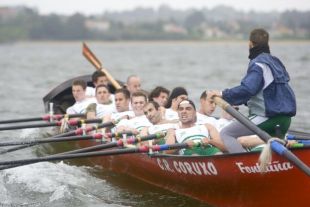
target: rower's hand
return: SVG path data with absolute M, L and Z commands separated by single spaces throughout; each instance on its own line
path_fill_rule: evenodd
M 193 141 L 186 141 L 186 144 L 191 148 L 195 146 L 195 142 Z
M 203 138 L 201 141 L 201 142 L 203 146 L 208 146 L 206 145 L 210 144 L 210 139 L 208 138 Z
M 294 144 L 299 143 L 295 140 L 287 140 L 286 144 L 284 144 L 286 145 L 284 146 L 289 148 L 293 146 Z

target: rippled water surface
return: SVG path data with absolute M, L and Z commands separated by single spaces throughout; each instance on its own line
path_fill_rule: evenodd
M 206 204 L 157 188 L 128 177 L 106 172 L 98 166 L 88 166 L 86 161 L 72 162 L 41 163 L 3 171 L 0 172 L 0 206 L 117 206 L 207 206 Z M 163 85 L 170 89 L 176 86 L 184 86 L 189 90 L 190 96 L 197 104 L 200 93 L 207 88 L 212 89 L 221 89 L 237 85 L 245 72 L 248 61 L 247 42 L 215 42 L 209 43 L 191 42 L 181 43 L 177 42 L 113 43 L 106 43 L 90 42 L 90 47 L 114 77 L 120 80 L 125 80 L 129 74 L 139 74 L 143 80 L 143 88 L 148 90 L 158 85 Z M 44 114 L 42 98 L 53 88 L 62 82 L 72 77 L 92 73 L 94 69 L 81 54 L 81 42 L 63 43 L 39 42 L 41 43 L 20 43 L 8 45 L 0 45 L 0 95 L 1 99 L 0 104 L 1 120 L 16 118 L 33 117 L 39 116 Z M 295 91 L 298 105 L 298 112 L 290 128 L 305 131 L 310 131 L 308 118 L 310 101 L 308 97 L 310 90 L 310 42 L 277 42 L 271 44 L 271 52 L 283 60 L 291 77 L 291 84 Z M 43 136 L 50 130 L 26 129 L 25 130 L 5 131 L 0 132 L 0 141 L 27 140 Z M 40 146 L 2 155 L 0 160 L 8 160 L 35 157 L 50 150 L 48 146 Z

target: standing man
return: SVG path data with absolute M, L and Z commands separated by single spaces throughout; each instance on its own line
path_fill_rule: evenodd
M 247 104 L 249 111 L 249 119 L 260 128 L 268 133 L 272 136 L 275 136 L 276 126 L 280 127 L 281 138 L 283 138 L 289 127 L 291 122 L 291 117 L 296 115 L 296 102 L 294 93 L 288 83 L 290 78 L 283 64 L 278 58 L 271 55 L 268 42 L 269 40 L 269 34 L 263 29 L 255 29 L 250 33 L 249 42 L 249 57 L 250 61 L 247 72 L 240 85 L 223 91 L 208 91 L 208 97 L 219 96 L 231 104 L 236 105 Z M 229 152 L 233 153 L 242 152 L 246 151 L 236 139 L 241 136 L 251 135 L 254 133 L 237 121 L 234 121 L 222 130 L 220 135 Z

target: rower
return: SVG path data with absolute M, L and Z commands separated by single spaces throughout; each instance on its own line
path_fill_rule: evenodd
M 130 118 L 135 116 L 134 112 L 129 110 L 130 96 L 130 94 L 128 90 L 123 88 L 116 90 L 114 96 L 115 94 L 115 104 L 116 112 L 104 116 L 104 122 L 106 122 L 114 120 L 119 120 L 125 118 Z
M 75 100 L 76 101 L 74 105 L 70 106 L 66 111 L 67 114 L 78 114 L 85 113 L 85 110 L 88 105 L 96 102 L 96 100 L 92 98 L 87 98 L 86 95 L 86 82 L 82 80 L 74 80 L 72 84 L 72 93 Z
M 225 147 L 223 143 L 220 138 L 219 133 L 214 126 L 210 124 L 196 125 L 196 109 L 194 103 L 190 100 L 184 100 L 179 103 L 178 108 L 178 113 L 180 121 L 180 125 L 179 129 L 173 130 L 169 130 L 175 133 L 169 133 L 169 135 L 166 143 L 169 144 L 182 143 L 186 142 L 190 145 L 194 145 L 194 142 L 202 142 L 204 146 L 194 147 L 190 149 L 180 150 L 178 154 L 185 155 L 210 155 L 221 154 L 221 151 L 225 151 Z
M 217 119 L 211 116 L 212 114 L 215 110 L 216 106 L 213 100 L 208 97 L 207 96 L 206 91 L 203 91 L 200 97 L 200 106 L 198 111 L 196 115 L 197 115 L 197 120 L 196 124 L 201 125 L 201 124 L 205 124 L 207 123 L 212 125 L 215 127 L 217 127 Z
M 188 98 L 188 94 L 185 88 L 181 87 L 177 87 L 173 89 L 169 97 L 164 114 L 165 119 L 170 120 L 177 120 L 179 119 L 177 111 L 178 107 L 178 105 L 181 101 L 186 99 Z
M 97 102 L 94 113 L 92 113 L 92 115 L 86 113 L 87 120 L 88 119 L 98 118 L 102 118 L 105 116 L 116 112 L 116 108 L 114 103 L 113 102 L 110 97 L 111 95 L 107 86 L 102 84 L 96 87 L 96 100 Z
M 127 120 L 122 120 L 118 123 L 116 128 L 118 132 L 127 131 L 132 131 L 136 133 L 140 132 L 144 127 L 152 126 L 151 125 L 151 124 L 148 120 L 144 114 L 143 108 L 145 105 L 147 101 L 147 96 L 141 91 L 137 91 L 132 94 L 131 101 L 132 108 L 134 113 L 135 117 L 131 118 Z
M 161 86 L 158 86 L 152 90 L 149 95 L 149 101 L 154 101 L 158 103 L 160 107 L 161 116 L 164 117 L 165 117 L 165 106 L 167 105 L 168 99 L 170 92 L 169 90 Z
M 133 93 L 138 91 L 141 90 L 141 81 L 140 77 L 139 77 L 136 75 L 131 75 L 127 78 L 126 87 L 132 96 Z
M 96 71 L 92 74 L 92 81 L 94 85 L 94 88 L 92 87 L 87 86 L 86 91 L 86 96 L 89 97 L 95 97 L 96 93 L 95 89 L 97 86 L 102 84 L 108 86 L 108 84 L 109 82 L 107 77 L 106 74 L 101 71 L 98 70 Z
M 200 105 L 199 109 L 197 113 L 197 120 L 196 124 L 204 124 L 208 123 L 216 127 L 218 131 L 219 131 L 231 122 L 233 118 L 227 113 L 223 110 L 222 109 L 221 116 L 219 119 L 217 119 L 211 116 L 214 112 L 216 108 L 216 106 L 213 100 L 209 97 L 207 97 L 207 94 L 205 90 L 201 95 L 200 98 Z
M 154 101 L 158 103 L 160 107 L 165 107 L 167 103 L 170 91 L 167 89 L 161 86 L 157 86 L 157 87 L 153 89 L 150 93 L 149 97 L 149 101 Z
M 154 101 L 149 101 L 144 107 L 143 109 L 144 113 L 147 118 L 152 124 L 151 126 L 143 128 L 140 134 L 143 136 L 146 136 L 150 134 L 154 134 L 160 132 L 167 132 L 169 128 L 170 129 L 176 129 L 178 126 L 177 122 L 169 120 L 165 120 L 162 116 L 160 109 L 160 107 L 158 103 Z M 165 138 L 163 138 L 159 140 L 155 140 L 155 143 L 161 144 L 165 144 Z

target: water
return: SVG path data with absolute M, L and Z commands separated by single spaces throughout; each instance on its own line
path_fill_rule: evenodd
M 125 80 L 129 74 L 139 74 L 143 80 L 143 88 L 149 90 L 158 85 L 163 85 L 170 89 L 177 86 L 183 86 L 187 88 L 192 99 L 197 103 L 201 92 L 206 89 L 222 89 L 237 85 L 244 74 L 248 62 L 247 55 L 247 42 L 195 42 L 115 43 L 89 42 L 90 47 L 113 76 L 120 80 Z M 87 162 L 73 162 L 40 163 L 0 172 L 0 206 L 123 206 L 207 206 L 206 204 L 157 188 L 125 176 L 105 172 L 97 166 L 87 166 Z M 58 84 L 72 77 L 92 73 L 94 69 L 81 54 L 81 42 L 64 43 L 38 42 L 40 43 L 20 43 L 9 45 L 0 45 L 0 94 L 1 100 L 0 104 L 1 120 L 16 118 L 35 117 L 44 114 L 42 97 Z M 293 120 L 291 128 L 304 131 L 309 131 L 309 95 L 310 42 L 277 42 L 271 44 L 271 52 L 283 60 L 291 77 L 291 84 L 296 93 L 298 108 L 297 116 Z M 27 140 L 43 136 L 48 130 L 27 129 L 21 130 L 0 132 L 0 141 Z M 1 160 L 17 159 L 35 157 L 40 153 L 46 152 L 46 145 L 17 151 L 9 154 L 1 155 Z

